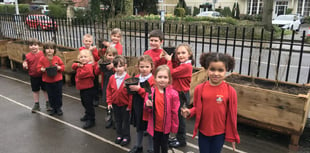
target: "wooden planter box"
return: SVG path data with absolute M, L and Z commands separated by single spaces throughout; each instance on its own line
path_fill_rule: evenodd
M 10 41 L 8 40 L 0 40 L 0 57 L 7 57 L 8 56 L 7 49 L 7 45 L 6 44 Z
M 194 103 L 193 102 L 194 90 L 196 86 L 202 83 L 207 80 L 207 77 L 205 69 L 201 67 L 199 68 L 193 67 L 193 71 L 190 87 L 191 87 L 190 90 L 190 104 Z
M 291 141 L 288 147 L 293 150 L 298 150 L 299 137 L 302 135 L 307 120 L 309 109 L 310 97 L 309 90 L 307 94 L 291 94 L 273 90 L 267 89 L 263 89 L 259 87 L 255 87 L 247 85 L 234 83 L 227 81 L 230 85 L 234 87 L 237 93 L 238 99 L 238 121 L 246 123 L 266 129 L 290 135 L 291 137 Z M 301 85 L 281 82 L 281 84 L 285 84 L 290 86 L 301 87 L 303 86 Z M 275 81 L 255 78 L 255 80 L 267 81 L 275 83 Z M 247 76 L 241 76 L 247 78 L 251 78 Z M 237 74 L 231 74 L 234 75 L 239 75 Z
M 11 69 L 15 69 L 15 67 L 13 61 L 18 63 L 22 63 L 23 62 L 22 55 L 25 54 L 29 53 L 29 48 L 27 42 L 28 41 L 24 41 L 18 40 L 20 41 L 10 41 L 6 43 L 6 48 L 7 56 L 8 56 L 11 63 Z M 57 46 L 58 49 L 57 50 L 56 55 L 60 57 L 65 65 L 65 69 L 64 73 L 66 81 L 67 82 L 69 82 L 71 76 L 70 76 L 73 72 L 73 70 L 71 68 L 72 65 L 74 60 L 76 60 L 78 55 L 78 49 L 67 47 L 61 46 Z M 42 47 L 39 49 L 42 50 Z M 0 46 L 1 48 L 1 44 Z

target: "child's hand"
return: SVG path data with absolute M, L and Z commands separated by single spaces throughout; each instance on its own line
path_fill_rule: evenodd
M 140 83 L 137 85 L 130 85 L 129 87 L 131 91 L 138 91 L 141 87 L 140 88 Z
M 41 67 L 41 71 L 44 72 L 47 70 L 43 67 Z
M 105 46 L 109 47 L 110 45 L 110 43 L 106 41 L 104 41 L 101 43 Z
M 181 108 L 181 115 L 185 118 L 187 118 L 190 114 L 190 110 L 186 108 Z
M 57 66 L 57 70 L 61 70 L 61 66 Z
M 112 105 L 108 105 L 108 110 L 113 109 Z
M 110 64 L 105 67 L 109 70 L 110 70 L 114 67 L 113 63 Z
M 130 111 L 130 110 L 127 106 L 126 111 Z
M 95 46 L 90 46 L 89 50 L 92 51 L 97 47 Z
M 25 60 L 22 65 L 23 65 L 23 68 L 28 69 L 28 64 Z
M 78 67 L 83 67 L 85 65 L 78 63 L 77 64 Z
M 147 100 L 145 105 L 148 107 L 152 107 L 153 105 L 152 101 L 151 100 Z

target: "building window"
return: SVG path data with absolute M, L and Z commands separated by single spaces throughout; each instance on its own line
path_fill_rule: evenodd
M 276 4 L 275 9 L 275 13 L 277 16 L 281 15 L 286 14 L 286 11 L 288 7 L 288 1 L 277 1 Z
M 310 16 L 310 0 L 298 0 L 298 4 L 297 13 L 302 15 L 305 16 Z M 303 4 L 304 1 L 304 5 Z M 302 7 L 304 6 L 304 8 Z
M 256 14 L 261 14 L 262 12 L 263 3 L 262 1 L 264 0 L 248 0 L 247 14 L 251 15 Z

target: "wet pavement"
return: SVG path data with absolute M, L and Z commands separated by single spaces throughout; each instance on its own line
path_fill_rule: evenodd
M 114 144 L 115 132 L 113 129 L 105 129 L 104 120 L 106 114 L 105 107 L 101 106 L 96 108 L 96 126 L 86 131 L 80 127 L 84 124 L 78 120 L 83 114 L 84 111 L 79 99 L 79 93 L 74 87 L 65 85 L 63 87 L 63 116 L 49 116 L 45 110 L 45 103 L 42 97 L 42 93 L 40 99 L 41 111 L 32 115 L 31 110 L 33 103 L 32 93 L 29 82 L 29 76 L 23 71 L 18 69 L 14 72 L 8 69 L 0 69 L 0 153 L 87 153 L 97 153 L 101 152 L 108 153 L 124 153 L 129 151 L 135 145 L 135 129 L 131 126 L 131 143 L 127 146 L 123 147 L 119 145 Z M 241 143 L 237 145 L 237 152 L 242 153 L 246 152 L 251 153 L 283 153 L 290 152 L 287 147 L 289 142 L 289 136 L 276 133 L 240 124 L 238 126 L 241 139 Z M 175 152 L 198 153 L 197 139 L 192 139 L 191 136 L 194 124 L 194 119 L 187 120 L 187 135 L 188 145 L 182 148 L 174 149 Z M 301 146 L 299 152 L 310 152 L 310 129 L 306 129 L 300 141 Z M 231 144 L 225 143 L 222 153 L 232 153 Z M 148 145 L 144 143 L 145 151 Z

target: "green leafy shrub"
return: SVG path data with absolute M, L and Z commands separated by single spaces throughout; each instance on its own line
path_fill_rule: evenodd
M 240 11 L 238 2 L 236 3 L 234 3 L 232 13 L 232 17 L 237 19 L 241 18 L 239 17 L 240 15 Z
M 195 16 L 200 13 L 200 11 L 198 7 L 194 7 L 193 14 L 193 16 Z
M 291 8 L 287 8 L 286 13 L 287 14 L 292 14 L 293 9 Z
M 16 14 L 15 5 L 10 4 L 6 4 L 4 5 L 0 5 L 0 13 L 9 14 Z M 20 15 L 21 14 L 25 14 L 29 13 L 30 10 L 29 5 L 30 4 L 19 4 L 18 6 L 19 10 Z
M 232 13 L 229 7 L 224 7 L 224 8 L 222 12 L 220 12 L 222 16 L 227 17 L 229 17 L 233 14 Z
M 175 16 L 180 17 L 184 17 L 185 15 L 185 9 L 183 8 L 176 8 L 175 11 Z
M 242 20 L 257 21 L 261 21 L 262 19 L 262 15 L 258 14 L 259 15 L 254 15 L 242 14 L 244 15 L 240 15 L 240 19 Z
M 306 17 L 305 16 L 304 21 L 305 23 L 310 24 L 310 16 Z
M 64 5 L 58 4 L 49 4 L 49 7 L 48 5 L 50 12 L 49 10 L 49 15 L 53 17 L 60 18 L 66 18 L 66 7 Z

